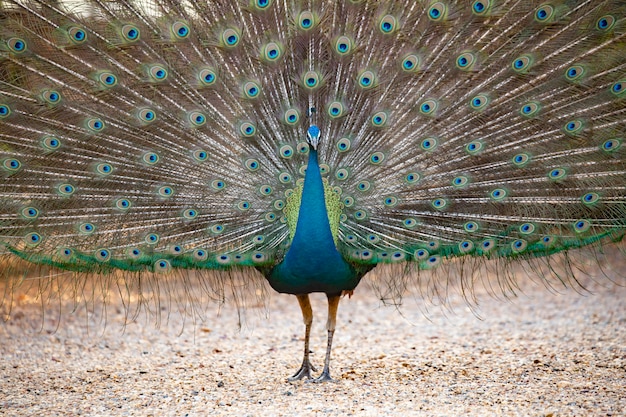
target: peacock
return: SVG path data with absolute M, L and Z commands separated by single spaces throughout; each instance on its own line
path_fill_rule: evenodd
M 304 355 L 300 369 L 289 380 L 312 379 L 309 342 L 313 314 L 309 293 L 325 293 L 328 299 L 328 343 L 320 381 L 332 381 L 329 364 L 339 300 L 352 293 L 370 270 L 392 291 L 402 292 L 419 279 L 444 287 L 456 270 L 475 275 L 489 261 L 506 275 L 515 265 L 547 266 L 546 274 L 558 274 L 552 267 L 556 253 L 576 261 L 586 247 L 598 269 L 601 249 L 623 239 L 626 229 L 626 4 L 619 0 L 204 0 L 119 0 L 113 1 L 5 0 L 0 2 L 0 241 L 5 303 L 11 303 L 12 288 L 25 278 L 68 277 L 78 289 L 88 277 L 132 287 L 169 282 L 185 284 L 194 276 L 206 277 L 206 291 L 220 293 L 228 282 L 266 281 L 277 292 L 296 295 L 305 324 Z M 471 292 L 473 279 L 463 281 Z

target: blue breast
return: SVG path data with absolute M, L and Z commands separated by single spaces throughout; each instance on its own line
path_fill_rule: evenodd
M 351 290 L 355 288 L 363 274 L 344 260 L 334 244 L 327 213 L 323 185 L 318 163 L 318 155 L 316 150 L 311 147 L 308 163 L 295 235 L 291 245 L 282 262 L 273 268 L 268 276 L 269 283 L 278 292 L 294 294 L 302 294 L 314 292 L 323 292 L 329 294 L 335 294 L 340 293 L 344 290 Z

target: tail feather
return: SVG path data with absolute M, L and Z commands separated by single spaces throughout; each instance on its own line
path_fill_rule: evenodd
M 7 253 L 69 269 L 100 271 L 118 268 L 157 271 L 174 267 L 212 269 L 246 266 L 269 267 L 279 261 L 290 241 L 289 222 L 284 210 L 290 195 L 298 192 L 306 166 L 306 127 L 314 123 L 321 128 L 321 172 L 342 201 L 338 248 L 352 263 L 369 265 L 397 261 L 413 262 L 412 268 L 432 268 L 448 257 L 471 255 L 481 257 L 532 258 L 624 236 L 626 221 L 624 140 L 625 8 L 621 1 L 562 1 L 548 3 L 526 2 L 269 2 L 267 6 L 256 3 L 95 1 L 71 6 L 58 2 L 15 1 L 2 3 L 0 102 L 6 110 L 0 121 L 2 173 L 1 239 Z

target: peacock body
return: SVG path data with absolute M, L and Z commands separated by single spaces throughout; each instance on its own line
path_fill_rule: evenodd
M 361 278 L 377 264 L 395 287 L 458 257 L 475 268 L 489 258 L 507 264 L 537 259 L 583 247 L 595 248 L 622 239 L 626 230 L 626 162 L 624 140 L 626 125 L 626 5 L 619 1 L 347 1 L 128 1 L 50 2 L 27 0 L 0 2 L 0 247 L 6 262 L 1 274 L 6 281 L 41 265 L 75 272 L 77 281 L 87 274 L 103 276 L 119 271 L 127 282 L 146 276 L 184 278 L 186 270 L 250 279 L 260 271 L 276 291 L 298 295 L 306 326 L 305 357 L 297 378 L 310 377 L 308 342 L 312 315 L 307 293 L 325 292 L 329 299 L 329 343 L 322 380 L 329 379 L 329 358 L 339 297 L 354 290 Z

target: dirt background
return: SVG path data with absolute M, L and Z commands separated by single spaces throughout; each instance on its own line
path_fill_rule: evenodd
M 589 291 L 558 288 L 550 290 L 538 280 L 520 279 L 518 297 L 497 299 L 483 290 L 477 290 L 478 305 L 471 308 L 459 295 L 451 294 L 447 308 L 422 303 L 419 297 L 407 298 L 401 310 L 384 306 L 366 284 L 340 303 L 331 367 L 336 383 L 289 383 L 285 381 L 300 365 L 304 329 L 296 299 L 292 296 L 273 294 L 266 307 L 248 306 L 242 328 L 236 305 L 208 306 L 205 322 L 193 322 L 179 314 L 177 304 L 162 304 L 159 325 L 151 314 L 130 318 L 119 298 L 112 297 L 105 305 L 74 307 L 71 299 L 42 304 L 28 284 L 15 293 L 12 310 L 6 302 L 0 307 L 4 320 L 0 322 L 0 415 L 15 416 L 223 416 L 414 416 L 502 415 L 511 416 L 626 416 L 626 283 L 621 266 L 613 270 L 614 282 L 602 276 L 582 280 Z M 315 315 L 311 344 L 313 364 L 321 368 L 326 342 L 326 299 L 320 294 L 312 296 Z

